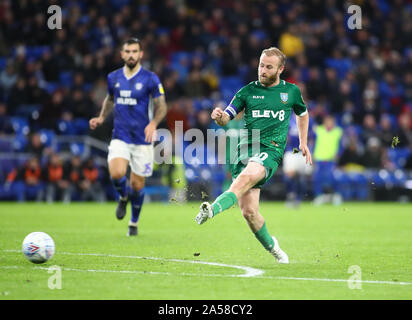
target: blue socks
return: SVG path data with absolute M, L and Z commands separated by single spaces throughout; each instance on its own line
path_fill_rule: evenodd
M 132 213 L 130 222 L 133 223 L 137 223 L 137 222 L 139 218 L 144 198 L 144 191 L 143 189 L 139 191 L 131 191 L 130 196 L 131 203 L 132 207 Z
M 121 177 L 123 178 L 117 179 L 112 179 L 112 183 L 113 183 L 115 189 L 120 196 L 122 198 L 126 198 L 128 194 L 126 186 L 127 181 L 127 177 L 125 176 Z
M 113 184 L 115 189 L 121 198 L 125 199 L 129 195 L 132 207 L 132 214 L 130 222 L 134 224 L 138 221 L 140 214 L 144 198 L 144 190 L 137 191 L 133 191 L 130 187 L 127 187 L 127 177 L 125 176 L 120 179 L 112 179 Z

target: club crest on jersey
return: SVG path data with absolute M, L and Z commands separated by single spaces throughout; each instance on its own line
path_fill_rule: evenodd
M 118 82 L 115 84 L 115 88 L 121 87 L 120 86 L 120 84 Z
M 288 93 L 280 93 L 280 96 L 281 102 L 285 104 L 286 102 L 287 104 L 288 98 Z
M 143 84 L 139 82 L 138 83 L 137 82 L 135 86 L 136 90 L 141 90 L 143 86 Z

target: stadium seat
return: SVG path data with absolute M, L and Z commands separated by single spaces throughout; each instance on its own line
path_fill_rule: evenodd
M 0 57 L 0 72 L 5 69 L 7 61 L 7 59 L 2 57 Z
M 30 118 L 32 117 L 34 112 L 40 112 L 42 108 L 42 105 L 38 104 L 29 104 L 25 105 L 21 105 L 18 107 L 17 108 L 14 114 L 17 116 L 26 118 Z
M 76 132 L 76 134 L 81 135 L 86 134 L 89 129 L 89 123 L 87 119 L 82 118 L 78 118 L 74 120 L 74 124 L 73 122 Z
M 346 74 L 350 69 L 352 67 L 352 63 L 350 59 L 341 59 L 327 58 L 326 60 L 325 58 L 325 63 L 326 67 L 329 67 L 335 69 L 339 79 L 344 79 Z
M 60 73 L 59 80 L 60 84 L 65 87 L 71 87 L 73 83 L 73 77 L 72 72 L 68 71 L 63 71 Z
M 75 135 L 77 132 L 76 127 L 73 121 L 70 121 L 60 120 L 57 125 L 57 129 L 59 134 L 64 135 Z
M 47 147 L 52 147 L 53 141 L 55 137 L 55 134 L 53 130 L 43 129 L 41 129 L 38 133 L 40 134 L 40 138 L 43 144 Z
M 83 143 L 71 143 L 70 146 L 70 150 L 73 155 L 77 155 L 81 156 L 84 152 L 85 151 L 85 147 Z
M 121 9 L 124 6 L 129 4 L 130 2 L 130 0 L 110 0 L 110 5 L 117 10 Z
M 48 82 L 46 85 L 45 89 L 47 92 L 47 93 L 51 95 L 52 94 L 56 91 L 58 87 L 58 83 L 52 82 Z
M 28 142 L 26 135 L 22 133 L 17 133 L 13 142 L 13 147 L 14 151 L 19 152 L 23 152 Z
M 398 167 L 396 168 L 403 168 L 405 165 L 410 155 L 410 152 L 408 148 L 387 148 L 388 156 L 391 161 Z
M 229 103 L 231 99 L 232 99 L 234 95 L 243 85 L 244 84 L 241 78 L 237 77 L 221 77 L 219 80 L 219 88 L 222 95 L 223 100 L 227 103 Z
M 30 128 L 27 119 L 23 117 L 11 117 L 10 119 L 14 131 L 17 135 L 21 134 L 26 135 L 30 132 Z

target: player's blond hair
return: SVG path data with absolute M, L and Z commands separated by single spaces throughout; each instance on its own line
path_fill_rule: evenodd
M 279 49 L 275 47 L 272 47 L 265 49 L 262 51 L 262 55 L 264 54 L 269 57 L 272 56 L 277 56 L 279 59 L 279 67 L 284 66 L 285 66 L 286 62 L 286 55 Z

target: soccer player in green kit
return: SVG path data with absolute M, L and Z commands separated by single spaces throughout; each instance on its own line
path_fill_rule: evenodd
M 238 203 L 242 213 L 250 228 L 264 248 L 270 252 L 280 263 L 290 263 L 287 255 L 280 247 L 276 238 L 269 234 L 263 217 L 259 212 L 260 187 L 272 177 L 283 157 L 286 144 L 289 122 L 292 111 L 296 114 L 299 133 L 299 148 L 308 163 L 312 165 L 312 157 L 307 142 L 309 119 L 308 111 L 297 86 L 280 79 L 280 75 L 284 70 L 286 59 L 285 55 L 277 48 L 272 47 L 262 51 L 259 62 L 258 73 L 259 81 L 252 82 L 240 89 L 225 110 L 216 107 L 210 116 L 219 126 L 224 126 L 241 112 L 244 112 L 245 127 L 247 134 L 241 137 L 237 150 L 236 158 L 231 165 L 231 170 L 233 181 L 229 189 L 218 197 L 212 204 L 205 202 L 201 204 L 200 211 L 195 220 L 198 224 L 202 224 L 216 215 Z M 253 129 L 261 131 L 257 141 L 253 134 Z M 256 143 L 260 150 L 255 154 Z

